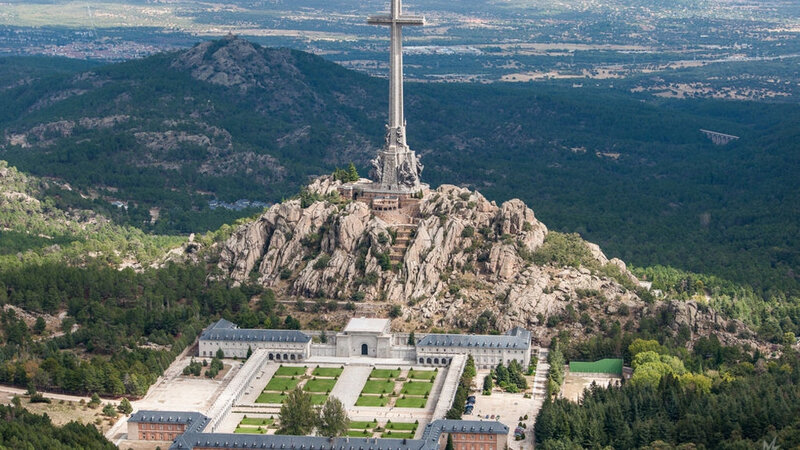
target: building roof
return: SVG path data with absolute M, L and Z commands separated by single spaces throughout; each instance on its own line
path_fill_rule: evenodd
M 129 417 L 128 422 L 137 423 L 154 423 L 177 424 L 187 424 L 186 432 L 199 432 L 203 430 L 210 419 L 202 414 L 197 412 L 167 411 L 139 410 Z
M 530 332 L 521 328 L 517 327 L 502 335 L 483 335 L 439 334 L 431 334 L 427 335 L 420 340 L 417 345 L 419 347 L 452 347 L 475 348 L 496 348 L 519 349 L 529 349 L 531 336 Z
M 332 439 L 316 436 L 253 435 L 240 434 L 204 433 L 184 433 L 173 441 L 170 450 L 182 450 L 198 448 L 217 448 L 221 449 L 236 448 L 251 448 L 277 450 L 421 450 L 421 440 L 404 439 L 366 438 L 336 438 Z
M 361 318 L 351 318 L 343 331 L 344 333 L 355 332 L 382 333 L 388 331 L 390 324 L 390 320 L 388 319 L 359 317 Z
M 438 443 L 442 433 L 463 433 L 508 435 L 509 428 L 505 425 L 497 421 L 453 420 L 446 420 L 442 419 L 431 422 L 426 426 L 421 439 L 422 442 L 421 449 L 439 449 Z
M 310 336 L 297 330 L 252 329 L 240 329 L 233 323 L 224 319 L 223 318 L 206 328 L 200 336 L 200 340 L 246 341 L 286 342 L 289 343 L 306 343 L 312 340 Z
M 441 433 L 458 432 L 462 433 L 495 434 L 503 435 L 508 433 L 508 427 L 499 422 L 491 421 L 436 420 L 426 426 L 421 439 L 361 438 L 345 437 L 330 439 L 325 437 L 305 436 L 259 435 L 187 432 L 178 437 L 169 448 L 173 450 L 184 450 L 198 448 L 250 448 L 276 450 L 438 450 Z

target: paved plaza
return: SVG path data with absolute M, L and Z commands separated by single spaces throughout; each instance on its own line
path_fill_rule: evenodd
M 380 360 L 380 364 L 373 358 L 344 358 L 326 357 L 310 359 L 301 364 L 283 364 L 273 361 L 266 361 L 259 367 L 252 369 L 250 374 L 240 373 L 243 377 L 248 375 L 250 382 L 246 383 L 241 396 L 233 401 L 230 413 L 225 416 L 216 427 L 218 432 L 236 433 L 243 420 L 278 418 L 281 404 L 259 402 L 259 396 L 271 386 L 289 384 L 303 387 L 313 380 L 319 383 L 324 377 L 314 377 L 314 372 L 317 368 L 342 370 L 328 395 L 337 397 L 343 404 L 353 422 L 369 422 L 377 420 L 381 425 L 389 421 L 394 422 L 417 423 L 416 434 L 421 433 L 425 425 L 433 419 L 434 411 L 449 409 L 455 386 L 449 386 L 458 375 L 449 373 L 449 367 L 432 368 L 410 365 L 407 360 Z M 360 396 L 376 398 L 377 394 L 366 393 L 371 377 L 373 382 L 391 384 L 394 395 L 386 395 L 387 406 L 355 406 Z M 405 396 L 403 391 L 409 385 L 425 391 L 429 389 L 428 398 L 417 397 L 424 403 L 424 407 L 400 407 L 393 404 Z M 264 434 L 274 434 L 275 426 L 265 426 L 252 431 Z M 413 370 L 425 379 L 409 379 Z M 381 372 L 393 381 L 379 379 Z M 432 378 L 432 383 L 427 376 L 428 372 Z M 442 393 L 446 394 L 443 400 Z

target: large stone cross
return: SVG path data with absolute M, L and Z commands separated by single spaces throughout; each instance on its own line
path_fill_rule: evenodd
M 389 15 L 378 15 L 369 17 L 367 23 L 375 25 L 386 25 L 390 27 L 391 42 L 390 47 L 390 83 L 389 116 L 386 144 L 386 151 L 393 152 L 407 150 L 404 115 L 403 110 L 403 84 L 402 39 L 402 26 L 411 25 L 424 25 L 424 17 L 414 15 L 402 15 L 402 0 L 391 0 L 391 10 Z

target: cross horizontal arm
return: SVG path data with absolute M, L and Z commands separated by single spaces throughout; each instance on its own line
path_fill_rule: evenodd
M 374 15 L 376 16 L 371 16 L 367 19 L 367 23 L 373 25 L 389 25 L 393 24 L 406 25 L 424 25 L 425 21 L 423 16 L 409 15 L 403 15 L 393 19 L 390 15 Z

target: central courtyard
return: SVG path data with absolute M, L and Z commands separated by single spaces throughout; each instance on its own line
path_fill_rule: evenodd
M 262 434 L 274 434 L 278 427 L 278 419 L 281 406 L 290 391 L 298 387 L 308 393 L 315 405 L 322 405 L 331 396 L 338 398 L 343 404 L 351 421 L 349 435 L 355 437 L 380 437 L 413 438 L 431 419 L 441 399 L 443 403 L 442 408 L 449 408 L 452 396 L 441 397 L 449 367 L 421 367 L 405 364 L 382 364 L 373 359 L 358 361 L 349 360 L 339 364 L 324 362 L 315 363 L 313 358 L 301 364 L 283 364 L 276 361 L 266 361 L 259 369 L 240 397 L 235 400 L 230 413 L 219 425 L 219 432 Z

